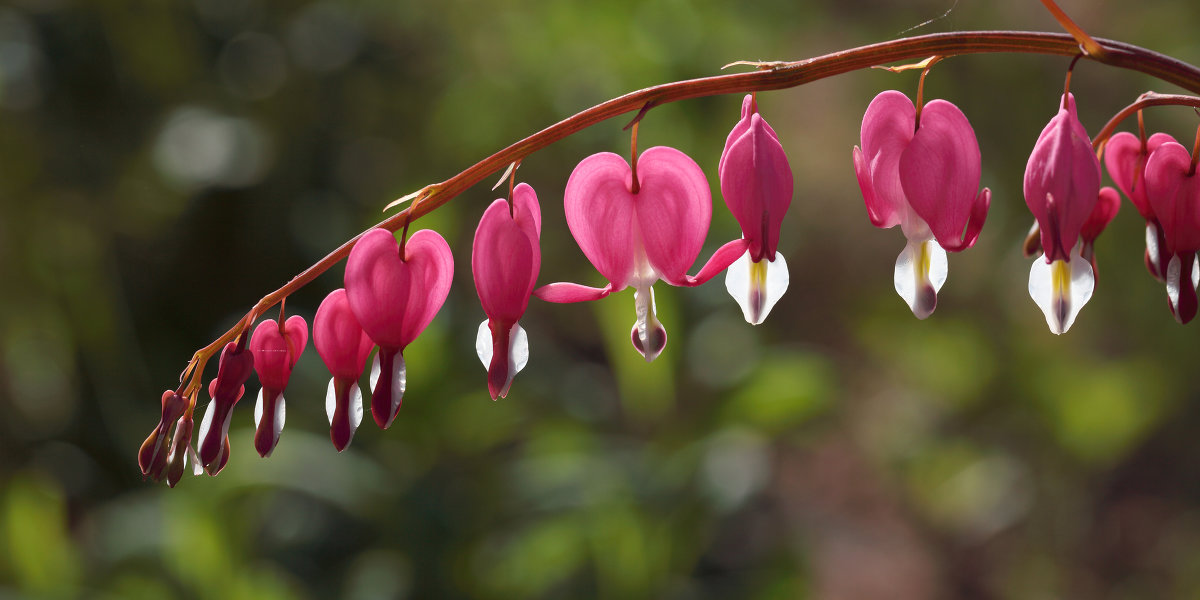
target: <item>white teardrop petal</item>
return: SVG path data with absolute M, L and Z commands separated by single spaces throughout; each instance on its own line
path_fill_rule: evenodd
M 512 376 L 524 369 L 528 362 L 529 356 L 529 348 L 528 337 L 526 331 L 520 327 L 519 323 L 515 323 L 510 334 L 510 381 Z
M 392 403 L 389 414 L 395 415 L 399 405 L 402 403 L 404 392 L 406 388 L 406 364 L 402 354 L 397 353 L 393 361 L 392 393 L 391 397 Z M 380 376 L 381 365 L 379 353 L 377 352 L 372 363 L 370 380 L 371 388 L 374 389 Z
M 1159 260 L 1158 235 L 1156 225 L 1152 222 L 1148 221 L 1146 227 L 1146 239 L 1147 255 L 1151 264 L 1155 270 L 1161 272 L 1161 265 L 1158 264 Z
M 335 379 L 331 378 L 327 387 L 326 406 L 327 419 L 332 426 L 335 411 L 336 409 L 336 402 Z
M 729 267 L 726 273 L 726 289 L 739 305 L 747 322 L 753 325 L 761 324 L 775 304 L 782 296 L 786 290 L 790 280 L 785 259 L 781 253 L 777 253 L 775 261 L 761 261 L 756 263 L 752 261 L 749 250 Z
M 1060 260 L 1050 264 L 1046 263 L 1044 254 L 1034 262 L 1031 268 L 1028 288 L 1031 297 L 1043 312 L 1051 332 L 1061 334 L 1069 330 L 1082 307 L 1089 301 L 1094 290 L 1094 277 L 1090 264 L 1080 257 L 1077 249 L 1072 251 L 1070 263 Z
M 195 438 L 197 442 L 197 449 L 207 436 L 209 430 L 213 419 L 214 409 L 214 402 L 210 400 L 207 406 L 199 428 L 197 436 Z M 198 450 L 193 450 L 189 449 L 189 454 L 193 460 L 193 475 L 200 475 L 205 473 L 198 456 Z
M 894 275 L 894 285 L 897 292 L 908 305 L 917 318 L 924 319 L 931 315 L 936 307 L 937 294 L 943 286 L 948 276 L 948 264 L 946 251 L 933 239 L 914 241 L 910 239 L 896 260 Z
M 264 390 L 260 388 L 258 393 L 254 410 L 254 423 L 257 429 L 261 422 L 263 413 L 264 395 Z
M 489 321 L 486 319 L 481 322 L 477 332 L 476 345 L 477 355 L 481 361 L 486 371 L 489 367 L 491 362 L 493 350 L 492 349 L 493 344 L 489 325 Z
M 360 425 L 363 418 L 364 408 L 363 397 L 358 382 L 353 382 L 349 391 L 350 405 L 350 421 L 352 424 L 352 431 L 357 429 Z

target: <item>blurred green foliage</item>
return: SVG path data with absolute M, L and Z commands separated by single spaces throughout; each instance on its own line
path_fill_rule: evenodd
M 418 223 L 445 234 L 458 258 L 455 290 L 431 327 L 406 352 L 410 384 L 400 416 L 386 433 L 366 422 L 347 452 L 333 451 L 320 401 L 328 376 L 313 350 L 303 355 L 288 390 L 288 428 L 270 461 L 254 455 L 249 399 L 235 413 L 230 464 L 217 478 L 187 478 L 174 490 L 141 481 L 134 456 L 158 415 L 158 399 L 194 351 L 224 331 L 258 298 L 378 219 L 380 207 L 579 110 L 640 87 L 712 74 L 734 60 L 800 59 L 909 34 L 968 29 L 1058 29 L 1037 2 L 766 1 L 656 0 L 596 3 L 189 0 L 178 2 L 15 0 L 0 9 L 0 596 L 22 598 L 579 598 L 1193 598 L 1200 595 L 1200 461 L 1194 439 L 1200 419 L 1196 326 L 1177 327 L 1142 263 L 1143 224 L 1128 204 L 1096 246 L 1103 281 L 1068 335 L 1052 337 L 1024 288 L 1029 266 L 1018 247 L 1031 219 L 1019 193 L 1027 154 L 1060 95 L 1065 58 L 975 55 L 944 61 L 929 76 L 927 95 L 955 101 L 976 127 L 994 206 L 978 246 L 952 258 L 936 315 L 918 323 L 892 290 L 891 270 L 902 236 L 870 227 L 849 161 L 865 106 L 883 88 L 915 93 L 916 75 L 867 71 L 758 97 L 791 158 L 797 192 L 780 242 L 792 272 L 791 288 L 762 327 L 748 327 L 718 281 L 692 290 L 657 286 L 657 306 L 670 337 L 665 354 L 648 366 L 630 347 L 631 291 L 585 307 L 532 303 L 525 320 L 532 356 L 507 399 L 491 403 L 472 341 L 481 318 L 467 261 L 474 225 L 493 194 L 480 186 Z M 616 121 L 597 125 L 523 161 L 519 176 L 537 189 L 544 214 L 542 281 L 600 282 L 562 223 L 561 192 L 573 164 L 591 152 L 627 150 L 627 135 Z M 1061 2 L 1087 30 L 1200 63 L 1200 4 L 1180 0 Z M 641 143 L 676 145 L 696 159 L 710 177 L 716 205 L 704 257 L 739 231 L 721 203 L 715 165 L 741 99 L 723 96 L 657 107 L 641 123 Z M 1093 131 L 1143 90 L 1175 91 L 1142 76 L 1083 62 L 1072 80 L 1084 124 Z M 1148 111 L 1148 126 L 1190 141 L 1196 122 L 1189 110 Z M 338 267 L 289 300 L 288 308 L 308 317 L 342 275 Z

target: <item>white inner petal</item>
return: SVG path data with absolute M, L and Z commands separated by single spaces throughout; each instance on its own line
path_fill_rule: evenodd
M 393 361 L 393 376 L 391 381 L 392 387 L 391 401 L 392 405 L 389 410 L 388 414 L 395 415 L 403 399 L 403 395 L 406 387 L 406 365 L 402 354 L 397 353 Z M 380 352 L 377 352 L 373 360 L 370 379 L 371 388 L 374 389 L 380 376 Z
M 948 276 L 948 264 L 946 251 L 934 239 L 915 240 L 909 239 L 896 261 L 894 276 L 894 285 L 898 294 L 908 304 L 914 315 L 923 320 L 931 315 L 936 307 L 937 294 L 943 286 Z
M 1161 272 L 1161 265 L 1159 265 L 1159 252 L 1157 240 L 1157 229 L 1153 222 L 1147 222 L 1146 229 L 1146 244 L 1149 261 L 1156 271 Z
M 512 376 L 524 369 L 528 362 L 529 356 L 529 346 L 527 332 L 517 323 L 515 323 L 510 334 L 510 382 Z
M 482 363 L 486 371 L 490 366 L 492 355 L 492 338 L 489 325 L 489 321 L 486 319 L 481 322 L 477 331 L 476 346 L 477 355 Z
M 200 447 L 206 438 L 212 423 L 215 406 L 215 402 L 211 400 L 207 406 L 198 431 L 196 447 L 198 453 Z M 204 470 L 197 460 L 194 468 L 195 474 L 199 475 Z
M 1089 301 L 1094 290 L 1094 277 L 1090 264 L 1081 258 L 1078 247 L 1072 250 L 1070 263 L 1060 260 L 1050 264 L 1046 263 L 1044 254 L 1034 262 L 1031 268 L 1028 288 L 1031 297 L 1043 312 L 1051 332 L 1061 334 L 1069 330 L 1082 307 Z
M 326 405 L 325 403 L 328 422 L 332 425 L 336 407 L 336 378 L 331 378 L 327 387 Z
M 755 264 L 752 260 L 748 249 L 742 256 L 729 267 L 726 273 L 726 287 L 728 292 L 741 307 L 745 320 L 753 325 L 761 324 L 786 290 L 790 281 L 785 259 L 781 253 L 777 253 L 775 261 L 761 261 Z

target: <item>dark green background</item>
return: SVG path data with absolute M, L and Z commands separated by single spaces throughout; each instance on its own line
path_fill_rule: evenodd
M 892 289 L 892 267 L 903 236 L 869 225 L 849 159 L 865 106 L 883 88 L 915 93 L 917 75 L 867 71 L 760 96 L 760 107 L 789 153 L 797 187 L 780 246 L 791 267 L 791 288 L 763 326 L 749 327 L 719 281 L 688 291 L 657 285 L 658 309 L 671 337 L 664 356 L 647 366 L 629 345 L 631 292 L 588 305 L 532 304 L 525 318 L 533 356 L 507 399 L 492 403 L 472 344 L 481 313 L 469 276 L 470 235 L 493 193 L 481 184 L 420 223 L 442 232 L 456 252 L 455 289 L 428 331 L 408 350 L 409 390 L 396 424 L 384 433 L 367 419 L 347 453 L 333 451 L 322 405 L 327 374 L 310 346 L 289 385 L 289 423 L 274 457 L 263 461 L 251 449 L 253 384 L 234 416 L 230 466 L 216 478 L 188 476 L 175 490 L 141 480 L 134 453 L 157 419 L 158 401 L 192 353 L 225 330 L 259 298 L 380 217 L 379 208 L 573 112 L 634 89 L 717 72 L 732 60 L 799 59 L 893 38 L 947 10 L 952 2 L 822 1 L 475 2 L 198 0 L 158 1 L 14 0 L 0 12 L 0 597 L 185 598 L 585 597 L 750 598 L 1193 598 L 1200 595 L 1200 385 L 1196 327 L 1173 322 L 1163 289 L 1142 267 L 1143 224 L 1128 202 L 1096 246 L 1103 281 L 1069 334 L 1053 337 L 1025 290 L 1029 265 L 1019 247 L 1031 219 L 1021 197 L 1021 174 L 1037 134 L 1055 111 L 1067 58 L 1006 55 L 960 57 L 942 62 L 929 77 L 927 95 L 955 101 L 976 127 L 994 207 L 976 248 L 950 258 L 950 275 L 933 318 L 918 323 Z M 602 282 L 574 245 L 562 219 L 561 191 L 573 164 L 592 152 L 628 150 L 617 121 L 599 125 L 526 159 L 519 175 L 539 192 L 544 216 L 542 282 Z M 715 168 L 725 136 L 736 120 L 741 99 L 730 95 L 655 108 L 640 126 L 642 145 L 673 144 L 698 160 L 714 187 L 714 220 L 702 258 L 740 232 L 719 199 Z M 1076 1 L 1063 4 L 1088 30 L 1200 63 L 1200 5 L 1192 1 Z M 1143 90 L 1178 91 L 1137 74 L 1082 62 L 1073 81 L 1083 123 L 1092 133 Z M 1059 29 L 1038 2 L 961 0 L 951 14 L 909 34 L 968 29 Z M 1151 110 L 1147 123 L 1190 144 L 1198 118 L 1189 110 Z M 323 295 L 340 284 L 340 266 L 289 300 L 287 307 L 310 318 Z

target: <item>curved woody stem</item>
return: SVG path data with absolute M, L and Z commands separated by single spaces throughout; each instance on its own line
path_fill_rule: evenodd
M 637 110 L 639 118 L 654 106 L 693 98 L 791 88 L 829 77 L 874 66 L 921 57 L 992 53 L 1020 53 L 1065 56 L 1079 55 L 1080 43 L 1073 35 L 1041 32 L 1001 31 L 980 31 L 931 34 L 892 40 L 793 62 L 752 63 L 760 70 L 667 83 L 635 91 L 591 107 L 504 148 L 445 181 L 427 186 L 407 198 L 415 199 L 412 205 L 372 227 L 395 231 L 438 208 L 488 176 L 561 139 L 606 120 Z M 195 354 L 181 376 L 180 393 L 186 390 L 193 405 L 206 362 L 255 321 L 257 316 L 347 257 L 364 230 L 275 291 L 263 297 L 234 327 Z M 1111 66 L 1138 71 L 1200 95 L 1200 69 L 1170 57 L 1131 44 L 1103 39 L 1094 39 L 1101 51 L 1089 50 L 1084 58 Z M 1182 103 L 1151 100 L 1145 100 L 1142 106 Z

